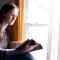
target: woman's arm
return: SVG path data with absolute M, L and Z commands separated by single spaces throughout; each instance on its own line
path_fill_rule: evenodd
M 0 51 L 4 52 L 5 51 L 7 55 L 11 55 L 24 53 L 27 52 L 35 51 L 36 50 L 44 48 L 40 45 L 42 44 L 39 44 L 35 41 L 32 39 L 30 40 L 28 39 L 25 41 L 17 47 L 14 49 L 1 49 Z
M 2 54 L 3 56 L 3 54 L 7 55 L 11 55 L 18 54 L 25 53 L 25 49 L 21 49 L 17 50 L 13 49 L 0 49 L 0 50 Z

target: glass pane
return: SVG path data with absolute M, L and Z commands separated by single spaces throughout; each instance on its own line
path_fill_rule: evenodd
M 29 26 L 29 29 L 27 30 L 28 32 L 26 38 L 32 39 L 30 38 L 35 39 L 35 42 L 36 40 L 39 44 L 40 42 L 43 47 L 43 49 L 32 52 L 31 53 L 34 57 L 36 60 L 46 60 L 47 58 L 47 48 L 48 36 L 48 27 L 46 26 Z
M 43 9 L 48 10 L 49 8 L 49 0 L 33 0 L 35 3 Z
M 28 0 L 28 9 L 27 13 L 28 11 L 27 16 L 26 22 L 29 23 L 34 23 L 47 24 L 49 23 L 49 0 Z

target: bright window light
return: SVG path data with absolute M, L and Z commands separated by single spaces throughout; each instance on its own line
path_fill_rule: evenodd
M 24 0 L 24 35 L 25 39 L 29 39 L 27 38 L 32 39 L 33 39 L 39 43 L 41 43 L 41 44 L 43 47 L 43 49 L 32 52 L 30 53 L 34 56 L 35 60 L 47 60 L 47 51 L 48 53 L 47 49 L 48 50 L 47 46 L 48 48 L 48 40 L 49 28 L 48 30 L 49 26 L 49 0 Z
M 47 54 L 47 48 L 48 36 L 48 27 L 43 26 L 45 27 L 39 26 L 29 26 L 29 30 L 27 34 L 27 38 L 30 38 L 31 40 L 31 38 L 35 40 L 36 42 L 40 43 L 43 47 L 43 49 L 41 50 L 35 51 L 30 53 L 34 56 L 34 58 L 37 60 L 41 60 L 39 59 L 44 60 L 46 60 Z M 44 58 L 43 59 L 43 57 L 44 57 Z
M 28 14 L 27 14 L 27 21 L 26 21 L 27 23 L 40 23 L 40 24 L 48 24 L 49 21 L 49 9 L 48 9 L 48 2 L 49 0 L 46 0 L 45 2 L 44 0 L 28 0 Z M 38 5 L 40 2 L 42 5 Z M 47 6 L 45 7 L 46 4 Z M 37 3 L 39 1 L 39 3 Z M 37 2 L 36 1 L 37 1 Z M 44 2 L 43 1 L 44 1 Z M 47 4 L 46 3 L 47 3 Z M 44 6 L 43 5 L 44 5 Z M 41 6 L 41 7 L 40 7 Z M 43 6 L 43 7 L 42 6 Z M 47 8 L 47 9 L 46 9 Z

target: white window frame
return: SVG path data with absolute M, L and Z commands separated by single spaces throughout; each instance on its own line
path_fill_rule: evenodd
M 59 18 L 60 20 L 59 16 L 60 18 L 59 13 L 60 13 L 59 10 L 60 10 L 59 7 L 60 4 L 59 3 L 60 1 L 58 0 L 50 0 L 50 6 L 49 4 L 50 8 L 49 6 L 50 18 L 49 29 L 49 33 L 48 46 L 47 59 L 48 60 L 60 60 L 60 55 L 59 51 L 60 53 L 60 48 L 58 47 L 60 47 L 58 42 L 60 42 L 59 40 L 60 38 L 59 39 L 60 34 L 58 33 L 60 32 L 59 25 L 59 21 L 60 23 Z M 24 13 L 25 15 L 23 15 L 23 39 L 24 41 L 26 39 L 24 34 L 25 30 L 24 32 L 24 25 L 25 27 L 24 22 L 25 22 L 24 19 L 27 19 L 26 15 L 27 16 L 26 13 L 27 15 L 26 11 L 27 11 L 28 0 L 24 0 L 24 2 L 27 4 L 23 6 L 25 6 L 24 10 L 25 9 Z M 26 27 L 26 29 L 27 29 L 27 28 Z

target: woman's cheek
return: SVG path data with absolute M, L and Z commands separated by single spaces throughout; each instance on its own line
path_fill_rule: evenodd
M 13 25 L 15 22 L 15 20 L 11 21 L 9 25 Z
M 11 16 L 7 16 L 7 20 L 6 18 L 7 23 L 10 23 L 12 19 L 12 17 Z

